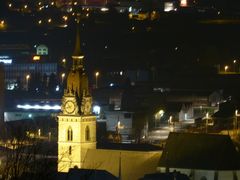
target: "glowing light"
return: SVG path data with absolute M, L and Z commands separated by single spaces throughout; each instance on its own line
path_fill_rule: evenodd
M 174 4 L 171 2 L 165 2 L 164 7 L 164 11 L 167 12 L 175 10 L 174 9 Z
M 119 120 L 117 124 L 118 129 L 124 129 L 124 124 L 123 126 Z
M 51 23 L 52 21 L 52 19 L 50 17 L 48 20 L 48 23 Z
M 30 77 L 29 73 L 27 76 L 26 74 L 26 76 L 27 81 Z
M 155 115 L 155 119 L 161 119 L 162 116 L 163 118 L 164 112 L 162 109 L 158 111 Z
M 61 76 L 62 80 L 62 84 L 64 82 L 65 74 L 66 73 L 62 73 Z
M 110 83 L 110 85 L 108 86 L 113 87 L 114 85 L 114 83 Z
M 93 112 L 98 115 L 99 113 L 100 115 L 100 110 L 101 110 L 100 106 L 97 106 L 97 105 L 93 107 Z
M 60 89 L 59 85 L 57 85 L 55 90 L 58 92 Z
M 64 21 L 67 21 L 68 19 L 68 17 L 66 16 L 64 16 L 62 17 Z
M 0 20 L 0 28 L 4 28 L 5 26 L 6 25 L 4 20 Z
M 12 6 L 11 2 L 10 4 L 9 2 L 8 7 L 11 8 Z
M 238 111 L 239 110 L 235 110 L 235 116 L 239 116 Z
M 12 64 L 12 59 L 8 56 L 0 56 L 0 62 L 4 63 L 5 64 Z
M 40 56 L 33 56 L 33 61 L 39 61 L 40 60 Z
M 98 72 L 95 73 L 96 81 L 96 88 L 98 88 L 98 77 L 100 73 Z
M 28 6 L 26 5 L 24 5 L 24 7 L 26 10 Z
M 170 125 L 172 122 L 172 116 L 170 116 L 168 122 L 169 120 Z
M 229 67 L 227 66 L 224 67 L 225 72 L 227 72 L 227 71 Z
M 130 12 L 132 12 L 132 7 L 130 6 L 128 10 Z
M 109 11 L 109 9 L 105 7 L 104 7 L 100 9 L 102 10 L 100 11 L 104 12 Z
M 57 105 L 49 106 L 51 105 L 32 105 L 26 104 L 24 105 L 17 105 L 18 110 L 19 109 L 23 109 L 30 110 L 28 109 L 43 110 L 60 110 L 61 108 L 61 106 Z
M 186 7 L 187 5 L 187 0 L 181 0 L 180 3 L 181 8 L 182 7 Z
M 96 72 L 95 75 L 97 78 L 99 76 L 99 72 Z
M 207 111 L 206 116 L 207 120 L 209 117 L 209 113 Z
M 42 20 L 40 20 L 39 19 L 38 24 L 42 24 Z

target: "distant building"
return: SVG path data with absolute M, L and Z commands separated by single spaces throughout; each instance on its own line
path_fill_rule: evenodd
M 48 47 L 46 45 L 40 44 L 42 45 L 38 45 L 36 48 L 36 54 L 39 55 L 48 55 Z
M 8 90 L 13 90 L 18 88 L 22 89 L 26 89 L 29 84 L 30 80 L 32 74 L 38 73 L 44 75 L 50 76 L 50 74 L 57 74 L 57 63 L 49 61 L 49 55 L 47 46 L 43 45 L 36 46 L 36 52 L 34 52 L 34 48 L 32 48 L 27 44 L 0 44 L 0 62 L 4 64 L 4 70 L 5 88 Z
M 240 175 L 239 153 L 236 148 L 229 136 L 224 135 L 208 134 L 179 133 L 170 133 L 168 138 L 162 155 L 159 162 L 158 166 L 158 170 L 162 172 L 169 172 L 177 171 L 186 174 L 193 179 L 200 179 L 198 180 L 207 179 L 238 179 Z
M 35 63 L 31 62 L 33 63 L 22 63 L 6 64 L 4 65 L 5 79 L 5 85 L 6 89 L 10 90 L 14 90 L 16 88 L 20 86 L 24 89 L 28 89 L 29 84 L 31 76 L 32 75 L 36 73 L 38 73 L 42 76 L 45 75 L 49 76 L 52 74 L 57 74 L 57 63 Z
M 121 111 L 104 111 L 104 119 L 101 119 L 105 121 L 106 121 L 106 125 L 107 131 L 115 132 L 118 131 L 117 133 L 121 134 L 123 143 L 124 142 L 126 142 L 131 139 L 131 137 L 133 129 L 132 125 L 133 121 L 133 112 Z

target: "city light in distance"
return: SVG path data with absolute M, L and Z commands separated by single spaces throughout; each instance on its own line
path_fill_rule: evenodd
M 4 63 L 5 64 L 12 64 L 12 59 L 8 56 L 0 56 L 0 62 Z
M 96 105 L 93 107 L 93 112 L 98 115 L 100 114 L 100 110 L 101 110 L 100 106 Z
M 39 61 L 40 60 L 40 56 L 33 56 L 33 61 Z
M 109 11 L 109 9 L 104 7 L 100 9 L 102 10 L 100 11 L 104 12 Z
M 17 105 L 18 110 L 19 109 L 23 109 L 30 110 L 28 109 L 43 110 L 60 110 L 61 108 L 61 106 L 59 105 L 52 105 L 54 106 L 48 105 L 32 105 L 27 104 L 23 105 Z

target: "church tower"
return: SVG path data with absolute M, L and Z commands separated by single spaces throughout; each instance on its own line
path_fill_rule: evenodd
M 74 52 L 72 56 L 72 66 L 68 74 L 67 81 L 67 86 L 65 90 L 62 99 L 61 112 L 58 116 L 58 172 L 68 172 L 69 168 L 77 167 L 82 168 L 85 157 L 88 149 L 96 149 L 96 117 L 92 113 L 92 98 L 89 91 L 88 82 L 88 78 L 84 69 L 83 60 L 84 62 L 84 56 L 81 50 L 80 43 L 80 39 L 79 20 L 77 26 L 76 41 L 75 48 Z

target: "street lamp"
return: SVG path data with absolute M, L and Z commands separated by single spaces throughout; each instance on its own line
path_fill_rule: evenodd
M 172 122 L 172 116 L 170 116 L 168 121 L 169 125 L 169 129 L 172 133 L 174 130 L 174 122 Z
M 229 67 L 226 65 L 224 68 L 224 69 L 226 73 Z
M 234 70 L 235 73 L 236 71 L 236 66 L 237 60 L 233 60 Z
M 96 81 L 96 88 L 98 88 L 98 80 L 99 72 L 97 72 L 95 73 Z
M 41 134 L 41 129 L 38 129 L 38 135 L 40 138 Z
M 65 73 L 62 73 L 61 76 L 62 80 L 62 84 L 63 84 L 65 76 Z
M 27 89 L 26 87 L 27 91 L 28 89 L 29 84 L 28 86 L 30 75 L 28 73 L 26 76 L 26 85 Z
M 206 130 L 205 128 L 207 134 L 208 132 L 208 125 L 209 113 L 207 111 L 206 116 L 206 120 L 205 124 Z
M 233 133 L 235 129 L 236 131 L 236 135 L 238 135 L 238 116 L 240 116 L 240 114 L 238 114 L 238 110 L 235 110 L 235 118 L 233 120 Z

